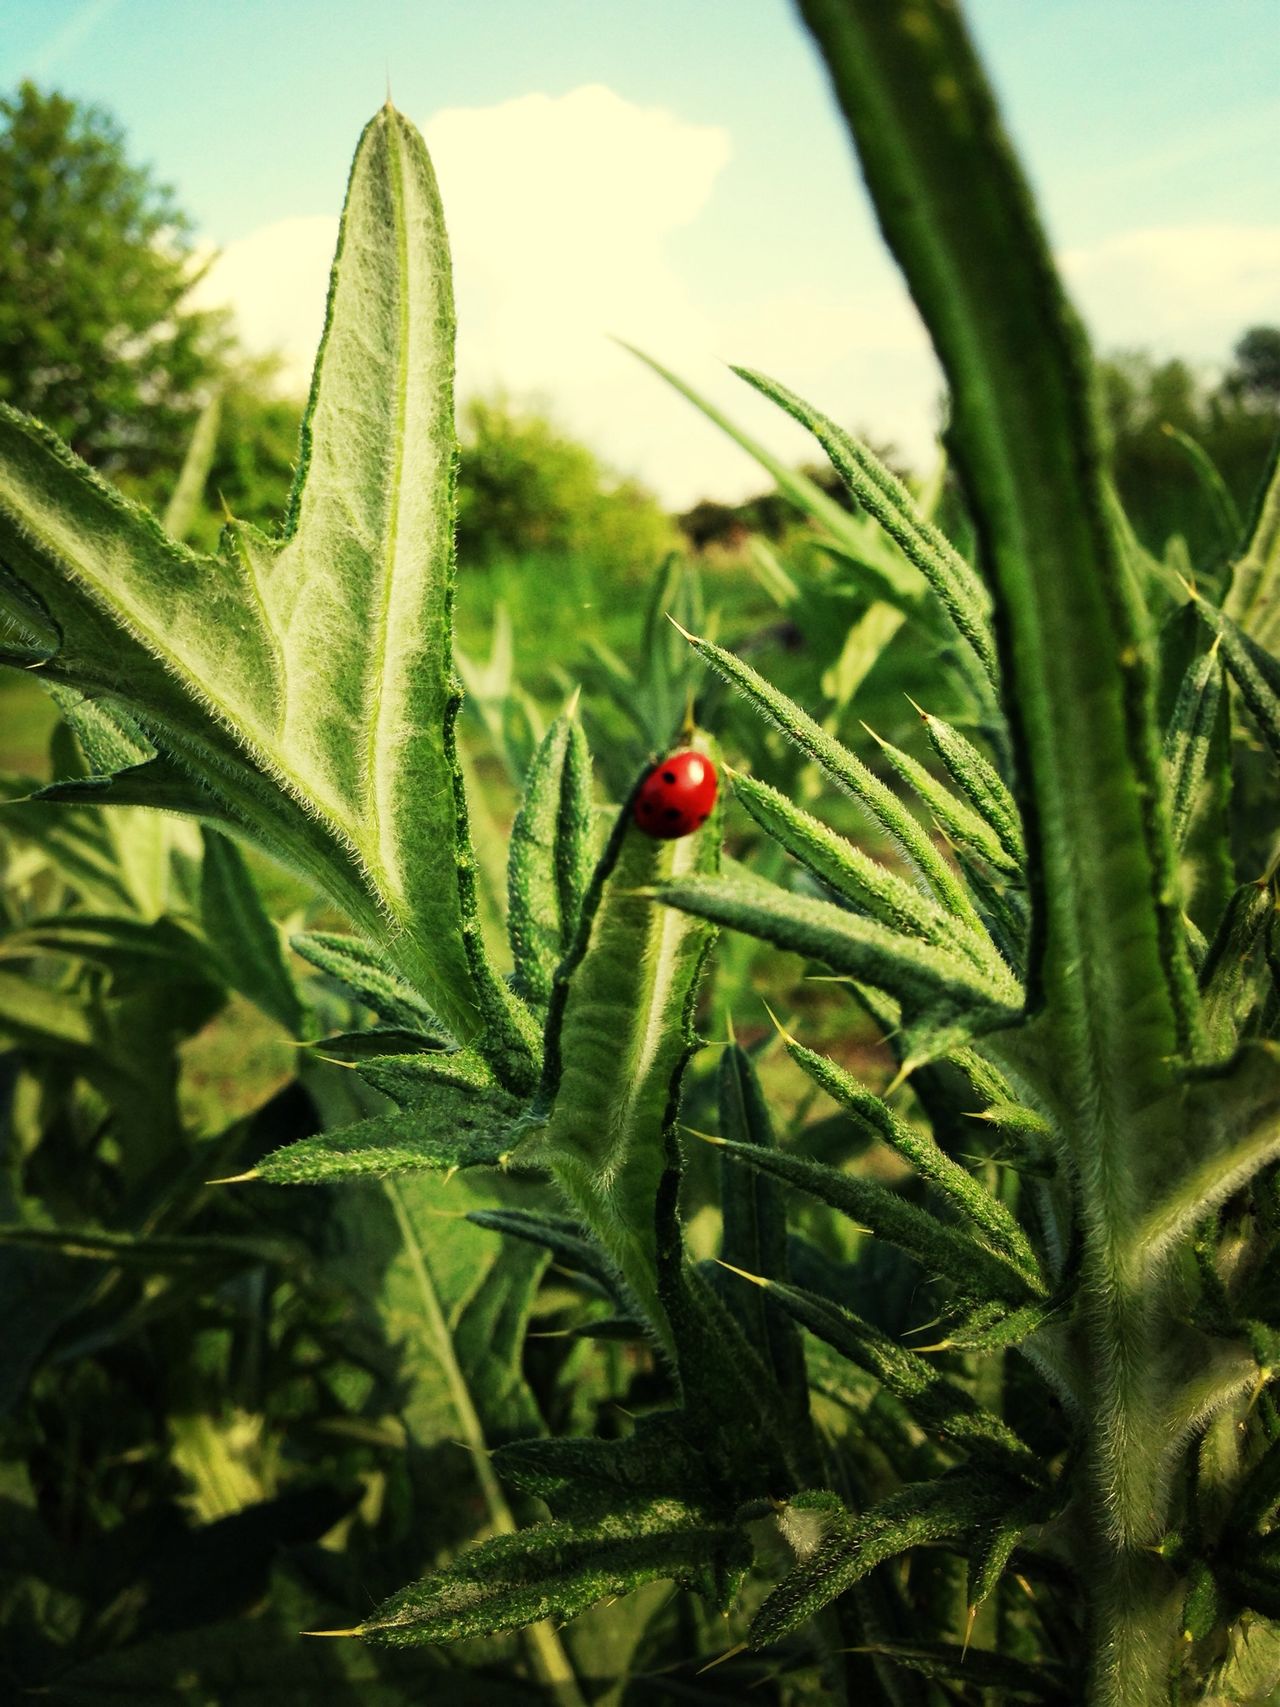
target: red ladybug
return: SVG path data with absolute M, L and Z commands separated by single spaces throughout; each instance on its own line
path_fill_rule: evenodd
M 634 819 L 641 830 L 658 839 L 674 839 L 690 834 L 707 821 L 715 803 L 718 781 L 714 765 L 704 754 L 691 750 L 681 750 L 669 756 L 652 770 L 642 784 L 635 800 Z

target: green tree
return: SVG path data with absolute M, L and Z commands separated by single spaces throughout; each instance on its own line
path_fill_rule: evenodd
M 1194 561 L 1203 562 L 1227 548 L 1218 508 L 1191 466 L 1185 449 L 1166 428 L 1194 439 L 1211 459 L 1241 514 L 1249 513 L 1266 470 L 1270 446 L 1280 428 L 1280 328 L 1253 328 L 1236 343 L 1233 364 L 1218 384 L 1208 386 L 1188 363 L 1178 358 L 1161 362 L 1144 352 L 1118 354 L 1099 365 L 1103 402 L 1112 444 L 1112 463 L 1116 485 L 1140 539 L 1159 554 L 1171 536 L 1182 536 Z
M 202 394 L 221 366 L 230 342 L 225 313 L 197 312 L 183 305 L 195 272 L 192 227 L 168 188 L 127 157 L 123 132 L 107 112 L 24 82 L 14 95 L 0 100 L 0 398 L 39 417 L 103 472 L 145 475 L 158 468 L 175 468 Z
M 619 567 L 650 566 L 674 544 L 674 529 L 651 494 L 634 481 L 614 477 L 586 447 L 565 435 L 540 412 L 516 408 L 506 398 L 472 398 L 461 411 L 461 461 L 458 495 L 458 553 L 462 563 L 483 564 L 526 554 L 563 554 L 598 558 Z

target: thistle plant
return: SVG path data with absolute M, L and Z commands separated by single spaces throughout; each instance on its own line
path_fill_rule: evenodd
M 458 1170 L 529 1188 L 471 1216 L 495 1237 L 550 1253 L 589 1305 L 589 1328 L 647 1349 L 653 1372 L 621 1434 L 513 1439 L 480 1460 L 493 1533 L 366 1615 L 345 1634 L 400 1648 L 527 1628 L 531 1671 L 557 1700 L 583 1699 L 564 1621 L 650 1581 L 671 1580 L 741 1620 L 721 1678 L 775 1679 L 780 1700 L 1159 1702 L 1267 1702 L 1280 1682 L 1280 1415 L 1272 1390 L 1280 1331 L 1280 967 L 1273 823 L 1248 815 L 1259 767 L 1280 757 L 1280 488 L 1274 475 L 1226 578 L 1195 584 L 1138 549 L 1110 490 L 1092 404 L 1088 355 L 958 14 L 949 0 L 801 0 L 853 133 L 873 201 L 948 375 L 952 450 L 978 544 L 971 564 L 869 451 L 773 379 L 741 376 L 811 430 L 859 506 L 854 518 L 780 466 L 778 479 L 861 574 L 887 635 L 905 624 L 929 641 L 969 699 L 966 723 L 922 712 L 922 745 L 878 741 L 874 766 L 727 648 L 690 633 L 693 655 L 783 735 L 897 852 L 878 861 L 826 824 L 821 792 L 803 803 L 740 773 L 733 801 L 785 856 L 792 884 L 721 864 L 721 814 L 682 840 L 652 840 L 622 800 L 600 845 L 585 736 L 571 701 L 535 748 L 508 851 L 508 968 L 481 934 L 452 656 L 452 312 L 444 222 L 422 140 L 389 105 L 368 126 L 355 157 L 293 501 L 277 538 L 229 521 L 217 556 L 197 558 L 103 485 L 32 421 L 0 410 L 0 545 L 9 663 L 34 670 L 59 693 L 96 773 L 43 789 L 44 799 L 185 812 L 254 842 L 307 874 L 354 928 L 296 938 L 295 948 L 379 1016 L 376 1027 L 332 1042 L 381 1101 L 376 1112 L 278 1149 L 252 1173 L 264 1181 L 320 1184 Z M 839 979 L 889 1040 L 897 1070 L 878 1091 L 784 1028 L 786 1055 L 843 1114 L 843 1145 L 883 1160 L 874 1172 L 777 1136 L 752 1053 L 730 1039 L 714 1068 L 721 1192 L 718 1261 L 695 1261 L 681 1213 L 682 1104 L 702 978 L 718 928 L 799 954 Z

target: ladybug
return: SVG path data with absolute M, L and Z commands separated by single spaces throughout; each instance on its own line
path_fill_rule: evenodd
M 715 802 L 719 782 L 714 765 L 704 754 L 691 750 L 682 750 L 668 756 L 652 770 L 642 783 L 635 800 L 634 819 L 641 830 L 657 839 L 676 839 L 692 833 L 708 820 Z

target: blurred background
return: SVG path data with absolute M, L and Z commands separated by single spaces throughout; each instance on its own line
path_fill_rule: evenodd
M 565 696 L 581 686 L 601 802 L 619 799 L 647 754 L 669 742 L 692 698 L 735 762 L 813 803 L 817 778 L 696 674 L 665 613 L 732 646 L 876 762 L 859 720 L 913 751 L 921 746 L 907 695 L 963 725 L 973 713 L 959 674 L 868 599 L 863 571 L 882 549 L 869 526 L 839 550 L 755 459 L 610 339 L 626 338 L 677 370 L 774 456 L 850 507 L 801 434 L 726 371 L 727 359 L 768 371 L 868 440 L 966 549 L 969 524 L 940 450 L 946 398 L 914 313 L 882 250 L 813 52 L 782 0 L 590 0 L 203 6 L 191 0 L 8 0 L 0 36 L 0 399 L 42 418 L 86 460 L 200 550 L 213 550 L 226 512 L 272 530 L 285 513 L 347 168 L 360 129 L 388 89 L 432 147 L 455 251 L 459 321 L 458 661 L 469 693 L 461 735 L 490 925 L 500 940 L 506 836 L 532 746 Z M 9 1315 L 0 1345 L 0 1682 L 60 1702 L 420 1700 L 425 1666 L 442 1701 L 531 1701 L 515 1641 L 411 1660 L 295 1638 L 307 1622 L 346 1623 L 483 1527 L 485 1515 L 448 1393 L 473 1367 L 487 1435 L 602 1429 L 653 1380 L 646 1349 L 584 1334 L 592 1310 L 554 1274 L 497 1264 L 497 1239 L 462 1220 L 472 1187 L 426 1183 L 414 1201 L 451 1346 L 423 1338 L 422 1266 L 379 1192 L 210 1190 L 205 1183 L 354 1108 L 353 1074 L 300 1043 L 371 1021 L 340 983 L 291 958 L 287 983 L 263 983 L 220 926 L 235 909 L 267 932 L 343 928 L 292 874 L 189 829 L 27 799 L 43 780 L 85 769 L 84 754 L 38 684 L 11 671 L 0 680 L 5 893 L 0 958 L 4 1154 L 0 1279 Z M 1272 0 L 1153 9 L 1142 0 L 974 0 L 969 11 L 1095 346 L 1116 484 L 1141 546 L 1184 574 L 1215 575 L 1247 515 L 1280 419 L 1280 210 Z M 854 1140 L 837 1118 L 818 1129 L 801 1085 L 769 1049 L 761 997 L 804 1022 L 805 1037 L 871 1076 L 890 1071 L 874 1029 L 798 963 L 730 941 L 719 952 L 708 1035 L 730 1014 L 759 1061 L 780 1127 L 847 1155 Z M 669 1656 L 724 1645 L 688 1599 L 660 1590 L 574 1624 L 574 1656 L 596 1702 L 735 1698 L 736 1680 L 672 1683 Z M 512 1288 L 536 1292 L 536 1340 L 503 1342 L 501 1310 Z M 696 1164 L 688 1188 L 692 1235 L 715 1214 L 715 1181 Z M 730 852 L 758 857 L 746 820 L 729 817 Z M 690 1125 L 710 1096 L 702 1057 L 690 1083 Z M 838 828 L 861 830 L 847 803 L 822 801 Z M 908 1307 L 886 1275 L 880 1317 Z

